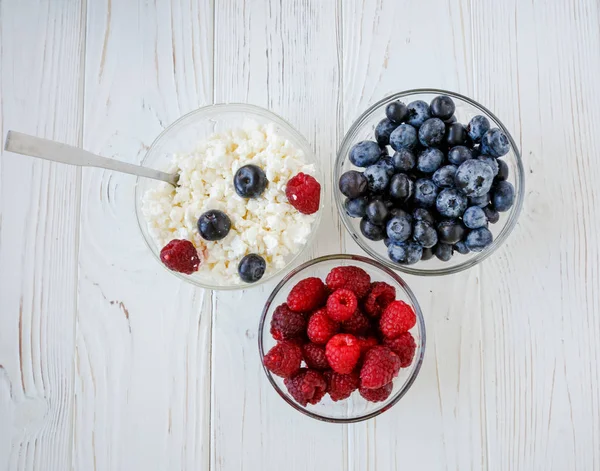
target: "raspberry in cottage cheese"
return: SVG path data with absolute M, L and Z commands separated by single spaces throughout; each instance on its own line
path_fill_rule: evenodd
M 291 204 L 286 196 L 286 183 L 298 174 L 315 175 L 314 165 L 306 164 L 304 152 L 276 133 L 274 125 L 249 124 L 240 129 L 234 129 L 215 134 L 198 143 L 196 150 L 190 153 L 173 155 L 168 171 L 179 173 L 178 188 L 162 182 L 144 194 L 142 208 L 150 234 L 158 246 L 162 247 L 174 239 L 190 240 L 203 258 L 197 273 L 192 276 L 203 278 L 212 284 L 229 285 L 242 284 L 237 267 L 246 255 L 257 254 L 266 261 L 266 274 L 283 268 L 290 256 L 296 254 L 306 244 L 317 214 L 303 214 Z M 239 168 L 253 164 L 264 171 L 269 183 L 259 197 L 247 199 L 237 195 L 234 185 L 234 177 Z M 198 232 L 198 219 L 209 210 L 223 211 L 231 220 L 231 228 L 223 239 L 211 241 L 203 239 Z

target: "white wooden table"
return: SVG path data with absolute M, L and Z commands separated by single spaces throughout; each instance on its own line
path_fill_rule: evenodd
M 430 86 L 455 90 L 486 104 L 502 118 L 523 150 L 528 192 L 519 224 L 503 248 L 478 267 L 451 277 L 432 279 L 405 277 L 419 298 L 426 316 L 429 342 L 421 375 L 403 401 L 378 419 L 346 427 L 320 423 L 295 412 L 272 391 L 259 366 L 256 333 L 260 307 L 273 285 L 234 294 L 211 293 L 181 283 L 155 263 L 142 241 L 133 212 L 133 177 L 97 170 L 81 170 L 6 153 L 0 160 L 0 468 L 6 470 L 390 470 L 600 470 L 600 119 L 600 4 L 593 0 L 0 0 L 0 123 L 3 138 L 9 128 L 78 145 L 96 153 L 138 163 L 159 131 L 184 113 L 210 103 L 236 101 L 266 106 L 290 121 L 310 140 L 330 179 L 335 150 L 352 121 L 370 104 L 393 91 Z M 318 242 L 305 258 L 342 251 L 360 253 L 360 249 L 348 240 L 330 198 Z

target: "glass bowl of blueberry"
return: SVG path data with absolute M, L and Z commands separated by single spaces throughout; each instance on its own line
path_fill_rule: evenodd
M 370 419 L 390 409 L 408 392 L 419 374 L 425 352 L 426 336 L 423 314 L 413 293 L 398 273 L 371 259 L 361 256 L 340 254 L 317 258 L 303 264 L 288 274 L 276 287 L 267 300 L 260 319 L 258 341 L 259 352 L 264 371 L 270 383 L 283 400 L 296 410 L 315 419 L 337 423 L 350 423 Z
M 456 93 L 433 89 L 420 89 L 393 94 L 374 104 L 357 119 L 344 138 L 338 153 L 334 173 L 336 204 L 347 230 L 365 252 L 388 267 L 416 275 L 442 275 L 454 273 L 473 267 L 493 253 L 506 239 L 517 223 L 524 199 L 524 171 L 519 150 L 507 129 L 495 115 L 477 102 Z

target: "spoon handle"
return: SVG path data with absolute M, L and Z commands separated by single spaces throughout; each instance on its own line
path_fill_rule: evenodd
M 13 131 L 8 131 L 4 150 L 20 154 L 73 165 L 102 168 L 163 181 L 175 185 L 177 184 L 178 175 L 164 172 L 141 166 L 103 157 L 73 146 Z

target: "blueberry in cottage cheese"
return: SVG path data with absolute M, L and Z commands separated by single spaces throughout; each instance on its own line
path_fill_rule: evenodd
M 198 142 L 195 148 L 187 152 L 172 155 L 167 171 L 180 174 L 177 188 L 165 183 L 160 183 L 146 191 L 142 199 L 142 212 L 151 237 L 160 248 L 173 239 L 190 240 L 203 258 L 199 270 L 191 276 L 201 281 L 215 285 L 238 285 L 243 282 L 238 273 L 238 266 L 243 257 L 252 253 L 262 256 L 266 263 L 266 274 L 284 267 L 288 260 L 306 244 L 317 214 L 308 215 L 300 213 L 288 201 L 285 194 L 286 183 L 299 172 L 314 176 L 315 168 L 307 163 L 302 151 L 277 133 L 273 124 L 263 125 L 248 122 L 243 128 L 226 130 Z M 234 180 L 237 170 L 246 165 L 254 165 L 263 170 L 269 183 L 260 197 L 249 199 L 243 198 L 236 193 Z M 203 239 L 197 227 L 198 218 L 209 210 L 220 210 L 230 219 L 231 227 L 224 239 L 212 241 Z
M 209 210 L 201 215 L 198 221 L 198 230 L 202 238 L 208 241 L 215 241 L 220 240 L 227 236 L 231 228 L 231 220 L 223 211 L 217 210 Z
M 257 198 L 263 193 L 268 183 L 267 177 L 261 168 L 252 164 L 244 166 L 237 170 L 234 177 L 234 185 L 236 193 L 241 197 L 246 198 Z
M 247 283 L 254 283 L 262 278 L 266 269 L 266 262 L 262 256 L 255 254 L 249 254 L 242 258 L 238 266 L 238 272 L 241 279 Z

